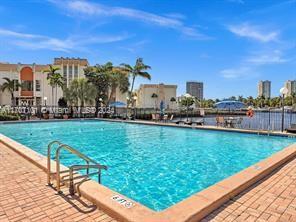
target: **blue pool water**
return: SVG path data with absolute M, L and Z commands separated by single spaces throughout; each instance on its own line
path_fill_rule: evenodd
M 123 123 L 117 123 L 93 120 L 88 121 L 73 121 L 38 123 L 0 124 L 0 132 L 46 156 L 48 142 L 59 140 L 74 147 L 98 162 L 109 167 L 108 171 L 103 171 L 102 183 L 110 188 L 131 198 L 157 211 L 162 210 L 217 182 L 234 174 L 295 142 L 296 139 L 282 137 L 262 136 L 248 134 L 212 131 L 208 130 L 197 130 Z M 67 153 L 62 153 L 62 164 L 68 165 L 76 164 L 79 160 Z

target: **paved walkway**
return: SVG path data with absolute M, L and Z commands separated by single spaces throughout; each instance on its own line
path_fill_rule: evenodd
M 85 221 L 114 222 L 116 221 L 98 209 L 88 201 L 76 197 L 55 195 L 57 194 L 51 187 L 46 186 L 46 174 L 41 170 L 2 144 L 0 143 L 0 222 L 11 221 L 72 221 Z M 64 194 L 69 194 L 66 190 Z
M 244 222 L 255 221 L 266 221 L 270 222 L 275 221 L 289 222 L 290 221 L 296 222 L 296 158 L 287 164 L 273 173 L 273 174 L 259 182 L 241 194 L 237 196 L 215 211 L 203 220 L 203 222 L 214 221 L 220 222 L 233 221 L 240 221 Z

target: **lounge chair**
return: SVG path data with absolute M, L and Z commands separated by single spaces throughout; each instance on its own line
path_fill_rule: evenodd
M 166 122 L 168 121 L 168 115 L 166 113 L 163 117 L 163 121 Z
M 217 127 L 220 126 L 224 127 L 225 125 L 225 120 L 223 116 L 219 116 L 217 117 L 216 118 L 216 123 Z
M 296 124 L 291 124 L 291 127 L 287 129 L 287 132 L 292 133 L 296 133 Z
M 152 120 L 155 121 L 155 122 L 160 120 L 160 115 L 158 114 L 152 114 Z
M 193 121 L 192 120 L 190 125 L 194 125 L 192 124 L 199 125 L 204 125 L 204 119 L 202 118 L 198 118 L 200 119 L 197 119 Z
M 152 121 L 156 121 L 156 115 L 155 114 L 151 114 L 152 116 Z
M 170 121 L 176 124 L 185 123 L 187 121 L 180 119 L 176 120 L 174 120 Z

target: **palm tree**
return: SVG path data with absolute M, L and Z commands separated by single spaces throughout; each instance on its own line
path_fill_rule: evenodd
M 101 65 L 97 65 L 93 67 L 87 67 L 84 71 L 86 77 L 88 81 L 89 82 L 93 84 L 96 88 L 96 93 L 97 93 L 95 98 L 96 104 L 96 116 L 98 113 L 98 107 L 100 106 L 101 102 L 100 100 L 107 101 L 108 99 L 109 78 L 109 74 L 113 67 L 112 63 L 108 61 L 108 63 Z
M 109 103 L 116 93 L 116 90 L 119 86 L 119 91 L 120 89 L 121 93 L 125 93 L 127 92 L 129 87 L 129 83 L 128 74 L 120 67 L 112 67 L 112 68 L 108 74 L 108 80 L 110 89 L 111 89 L 109 97 L 108 102 Z
M 81 78 L 79 79 L 75 79 L 71 82 L 69 88 L 64 89 L 66 101 L 70 101 L 71 105 L 79 106 L 81 107 L 80 112 L 82 112 L 82 109 L 86 103 L 90 104 L 91 105 L 95 99 L 97 92 L 97 90 L 95 86 L 86 79 L 85 78 Z
M 238 101 L 243 102 L 244 100 L 243 96 L 241 95 L 239 96 L 238 97 Z
M 58 97 L 57 93 L 58 87 L 62 88 L 63 89 L 65 83 L 64 78 L 60 75 L 62 74 L 57 73 L 55 74 L 49 78 L 50 83 L 52 83 L 55 89 L 55 104 L 57 104 L 58 100 L 57 95 Z
M 51 85 L 52 91 L 52 106 L 54 103 L 54 88 L 56 88 L 56 97 L 57 95 L 57 86 L 61 86 L 61 81 L 62 83 L 63 77 L 58 73 L 56 72 L 60 70 L 60 68 L 59 67 L 55 67 L 51 65 L 49 65 L 49 68 L 44 70 L 43 69 L 43 73 L 47 73 L 47 79 L 49 82 L 50 87 Z M 63 83 L 64 85 L 64 82 Z
M 148 70 L 152 68 L 144 63 L 142 58 L 138 58 L 136 61 L 136 64 L 132 67 L 131 65 L 127 64 L 121 64 L 122 70 L 131 75 L 132 80 L 130 92 L 129 91 L 130 96 L 129 96 L 131 99 L 131 95 L 133 91 L 134 86 L 135 78 L 139 76 L 140 77 L 147 78 L 145 79 L 151 80 L 151 75 L 145 70 Z
M 293 103 L 293 106 L 296 102 L 296 92 L 293 92 L 291 95 Z
M 13 106 L 17 104 L 15 104 L 14 92 L 16 88 L 21 87 L 21 84 L 20 84 L 14 80 L 10 80 L 10 79 L 6 77 L 4 78 L 3 78 L 6 82 L 3 83 L 1 87 L 1 91 L 4 92 L 5 90 L 9 91 L 9 92 L 11 95 L 11 102 Z

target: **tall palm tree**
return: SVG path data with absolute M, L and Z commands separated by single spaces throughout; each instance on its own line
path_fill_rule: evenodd
M 98 113 L 98 108 L 101 104 L 101 100 L 106 101 L 108 100 L 109 79 L 109 74 L 113 67 L 112 63 L 108 61 L 108 63 L 101 65 L 97 65 L 93 67 L 88 67 L 84 70 L 85 76 L 89 82 L 93 84 L 96 87 L 97 93 L 95 100 L 96 102 L 96 116 Z
M 43 73 L 47 73 L 47 79 L 49 82 L 50 87 L 51 85 L 52 93 L 52 104 L 54 104 L 54 88 L 61 84 L 60 83 L 63 77 L 57 72 L 61 69 L 59 67 L 55 67 L 51 65 L 49 65 L 49 68 L 44 70 L 43 69 Z M 57 93 L 57 88 L 56 91 Z M 57 94 L 56 95 L 57 97 Z
M 3 92 L 7 90 L 7 92 L 8 90 L 11 96 L 11 101 L 12 105 L 16 105 L 15 103 L 14 92 L 16 88 L 21 87 L 21 84 L 17 83 L 17 82 L 6 77 L 2 79 L 6 80 L 5 81 L 2 85 L 1 87 L 1 91 Z
M 97 92 L 97 90 L 95 86 L 86 79 L 84 78 L 78 78 L 80 79 L 75 79 L 71 82 L 69 88 L 64 89 L 65 93 L 65 99 L 71 103 L 71 105 L 79 106 L 81 107 L 80 112 L 82 112 L 82 109 L 86 103 L 90 104 L 91 105 L 95 99 Z
M 146 71 L 152 68 L 144 63 L 142 58 L 138 58 L 136 61 L 136 64 L 132 67 L 131 65 L 127 64 L 121 64 L 122 70 L 131 75 L 132 80 L 130 92 L 129 91 L 130 96 L 129 96 L 130 98 L 133 91 L 134 86 L 135 78 L 139 76 L 140 77 L 147 78 L 145 79 L 151 80 L 151 75 Z M 133 101 L 132 98 L 131 100 Z
M 54 75 L 50 77 L 50 83 L 51 81 L 54 86 L 55 90 L 55 104 L 57 104 L 58 100 L 57 96 L 58 98 L 57 92 L 59 87 L 63 89 L 65 84 L 65 81 L 62 75 L 58 73 L 54 74 Z
M 128 92 L 129 87 L 130 83 L 129 84 L 128 74 L 125 72 L 119 67 L 113 67 L 109 74 L 108 75 L 109 82 L 111 91 L 109 96 L 108 103 L 109 103 L 116 93 L 116 89 L 119 88 L 119 90 L 122 92 L 120 93 L 124 93 Z

